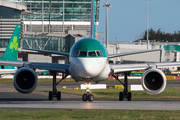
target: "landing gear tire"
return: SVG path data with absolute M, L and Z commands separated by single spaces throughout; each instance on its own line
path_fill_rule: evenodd
M 82 100 L 85 101 L 87 101 L 87 94 L 83 94 L 82 96 Z
M 94 96 L 92 94 L 86 95 L 88 94 L 83 94 L 82 97 L 83 102 L 84 101 L 88 101 L 87 100 L 91 102 L 94 100 Z
M 127 101 L 131 101 L 132 96 L 130 91 L 129 93 L 128 90 L 128 78 L 127 77 L 129 73 L 127 72 L 125 72 L 124 75 L 124 83 L 122 82 L 118 79 L 118 75 L 112 74 L 113 77 L 121 83 L 124 87 L 124 88 L 123 92 L 120 92 L 119 95 L 119 101 L 123 101 L 125 98 Z
M 119 95 L 119 101 L 123 101 L 124 97 L 123 92 L 120 92 Z
M 49 92 L 49 100 L 52 100 L 53 96 L 52 92 Z
M 88 99 L 91 103 L 94 99 L 94 96 L 91 94 L 88 95 Z
M 56 95 L 57 100 L 61 100 L 61 92 L 57 92 Z
M 131 92 L 128 92 L 127 99 L 129 101 L 131 101 L 132 95 L 131 97 Z
M 59 92 L 53 93 L 51 90 L 49 93 L 49 100 L 53 100 L 53 98 L 56 98 L 57 100 L 61 100 L 61 92 Z
M 119 101 L 123 101 L 124 98 L 128 100 L 126 101 L 131 101 L 132 96 L 130 91 L 129 93 L 128 91 L 128 94 L 123 94 L 125 93 L 121 92 L 119 94 Z

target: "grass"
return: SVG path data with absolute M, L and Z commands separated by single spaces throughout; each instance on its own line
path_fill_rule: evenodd
M 1 83 L 12 83 L 13 81 L 13 79 L 2 79 L 1 77 L 0 82 Z M 38 79 L 38 83 L 52 82 L 52 79 Z M 75 80 L 73 79 L 66 78 L 68 79 L 65 79 L 61 82 L 75 82 Z M 106 80 L 101 82 L 119 82 L 117 80 L 113 79 L 110 79 Z M 135 81 L 141 81 L 138 79 L 136 80 L 132 80 Z M 57 79 L 58 82 L 60 79 Z M 131 81 L 131 80 L 130 79 L 130 81 Z
M 131 91 L 132 95 L 132 99 L 180 99 L 180 88 L 168 88 L 166 89 L 161 93 L 157 95 L 150 95 L 148 94 L 144 91 Z M 119 96 L 119 92 L 123 91 L 120 89 L 101 89 L 93 90 L 95 89 L 91 90 L 95 98 L 118 98 Z M 61 93 L 66 93 L 78 95 L 83 95 L 85 90 L 77 89 L 79 90 L 67 89 L 61 89 L 57 90 L 63 92 Z M 42 90 L 46 92 L 48 91 L 52 91 L 50 90 Z
M 117 119 L 126 120 L 150 120 L 154 119 L 159 120 L 179 120 L 180 118 L 180 111 L 178 110 L 170 110 L 172 111 L 166 110 L 73 110 L 75 109 L 63 110 L 58 109 L 54 110 L 0 110 L 0 119 L 5 120 L 33 120 L 31 119 L 36 120 L 101 120 L 99 119 L 108 120 L 119 120 Z
M 13 79 L 2 79 L 1 77 L 0 82 L 1 83 L 12 83 L 13 81 Z M 52 79 L 38 79 L 38 83 L 52 82 Z M 72 79 L 66 79 L 61 82 L 76 82 Z M 60 79 L 57 79 L 58 82 Z

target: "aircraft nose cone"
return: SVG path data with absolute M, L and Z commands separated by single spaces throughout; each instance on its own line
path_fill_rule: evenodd
M 95 64 L 89 63 L 85 64 L 83 64 L 83 69 L 82 73 L 84 70 L 84 73 L 90 76 L 97 76 L 98 75 L 100 71 L 96 69 L 96 68 Z
M 74 71 L 79 73 L 78 74 L 82 77 L 89 77 L 91 78 L 96 76 L 101 73 L 104 68 L 104 65 L 101 64 L 100 66 L 100 64 L 98 60 L 99 59 L 91 59 L 93 58 L 89 59 L 88 58 L 86 59 L 80 59 L 79 58 L 77 67 L 80 67 Z
M 80 61 L 80 67 L 81 69 L 79 71 L 79 75 L 83 77 L 93 77 L 98 75 L 99 73 L 99 71 L 97 71 L 95 65 L 92 63 L 88 62 Z

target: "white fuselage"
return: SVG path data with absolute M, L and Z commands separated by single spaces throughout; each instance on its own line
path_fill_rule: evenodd
M 77 81 L 82 81 L 86 80 L 91 79 L 91 81 L 98 81 L 107 79 L 109 74 L 110 70 L 109 66 L 107 62 L 107 58 L 106 57 L 96 58 L 91 58 L 75 57 L 71 57 L 70 60 L 70 64 L 71 66 L 70 71 L 73 79 L 75 79 Z

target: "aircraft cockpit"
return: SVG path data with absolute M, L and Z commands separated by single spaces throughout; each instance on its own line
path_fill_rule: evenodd
M 100 51 L 76 51 L 75 53 L 75 57 L 103 57 L 103 53 Z

